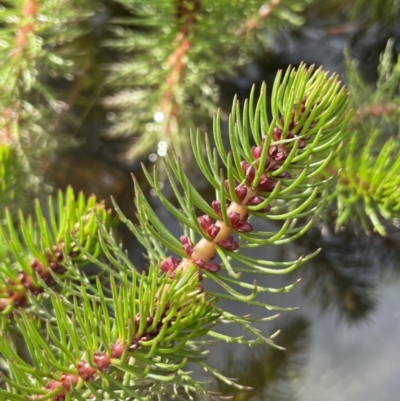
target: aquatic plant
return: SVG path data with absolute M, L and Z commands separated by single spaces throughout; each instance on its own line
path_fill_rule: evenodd
M 272 119 L 267 118 L 266 86 L 262 87 L 258 100 L 253 90 L 241 113 L 238 101 L 234 100 L 229 125 L 230 150 L 223 144 L 219 114 L 215 115 L 213 137 L 216 148 L 212 150 L 209 137 L 197 131 L 191 134 L 192 151 L 202 173 L 215 189 L 215 199 L 209 204 L 201 196 L 185 174 L 182 164 L 174 152 L 165 157 L 164 167 L 179 207 L 165 197 L 159 185 L 157 169 L 144 173 L 163 205 L 182 225 L 184 235 L 176 239 L 158 218 L 135 181 L 135 197 L 138 225 L 127 220 L 115 205 L 120 218 L 131 230 L 147 250 L 148 266 L 141 274 L 108 231 L 109 215 L 92 201 L 86 204 L 82 197 L 75 203 L 72 193 L 68 193 L 64 204 L 61 193 L 58 198 L 58 217 L 50 200 L 48 224 L 38 203 L 36 209 L 36 224 L 20 215 L 19 219 L 24 245 L 20 241 L 9 213 L 6 228 L 2 234 L 3 249 L 8 251 L 3 259 L 2 308 L 2 335 L 0 347 L 7 373 L 4 377 L 7 389 L 0 392 L 11 400 L 30 399 L 144 399 L 151 395 L 184 391 L 207 394 L 206 388 L 196 382 L 183 367 L 189 362 L 196 363 L 225 382 L 241 387 L 206 364 L 204 352 L 210 339 L 251 345 L 265 343 L 276 346 L 271 335 L 268 339 L 256 328 L 255 323 L 275 319 L 277 314 L 256 318 L 232 315 L 219 306 L 218 299 L 226 299 L 269 310 L 285 310 L 277 306 L 266 305 L 256 299 L 260 292 L 288 292 L 297 282 L 282 288 L 267 288 L 240 279 L 243 272 L 263 274 L 286 274 L 306 262 L 315 253 L 291 262 L 271 262 L 252 258 L 242 251 L 247 248 L 285 244 L 301 236 L 320 215 L 328 187 L 335 181 L 336 176 L 316 179 L 327 164 L 338 154 L 346 134 L 345 126 L 351 117 L 347 90 L 339 84 L 338 78 L 323 71 L 303 66 L 278 73 L 271 95 Z M 239 324 L 249 335 L 234 337 L 218 332 L 218 324 Z M 255 230 L 252 222 L 255 217 L 280 223 L 278 231 Z M 13 344 L 12 328 L 23 337 L 29 358 L 21 358 Z M 82 272 L 80 263 L 90 261 L 99 267 L 101 274 L 91 278 Z M 203 286 L 203 279 L 217 283 L 220 291 L 208 291 Z M 100 249 L 104 259 L 97 257 Z
M 393 128 L 398 126 L 397 93 L 392 84 L 398 81 L 398 63 L 392 63 L 390 43 L 381 63 L 378 89 L 368 91 L 355 69 L 348 67 L 353 99 L 335 74 L 303 65 L 278 72 L 268 98 L 266 84 L 254 89 L 242 106 L 235 98 L 227 122 L 227 134 L 223 129 L 224 114 L 214 106 L 219 93 L 214 80 L 217 73 L 228 72 L 250 59 L 250 51 L 261 44 L 262 22 L 300 24 L 305 1 L 233 1 L 228 14 L 223 3 L 190 1 L 156 2 L 122 1 L 132 16 L 113 21 L 112 30 L 117 39 L 106 41 L 119 54 L 133 50 L 136 60 L 108 65 L 108 84 L 120 92 L 103 100 L 114 124 L 110 127 L 109 136 L 141 134 L 134 146 L 128 145 L 128 157 L 155 151 L 158 162 L 154 169 L 142 168 L 154 195 L 183 229 L 177 237 L 163 223 L 136 179 L 134 178 L 136 221 L 129 220 L 114 201 L 115 212 L 146 250 L 146 266 L 139 265 L 137 255 L 127 255 L 114 230 L 115 218 L 101 201 L 75 194 L 71 188 L 43 201 L 40 163 L 50 150 L 72 140 L 61 133 L 75 123 L 67 112 L 87 83 L 80 79 L 95 63 L 80 50 L 96 7 L 95 1 L 66 0 L 20 0 L 1 6 L 0 86 L 1 170 L 0 204 L 9 208 L 0 216 L 0 370 L 0 396 L 7 400 L 134 400 L 217 396 L 187 370 L 192 362 L 224 384 L 235 387 L 240 394 L 246 387 L 207 364 L 207 349 L 216 341 L 281 348 L 274 335 L 266 336 L 257 325 L 278 318 L 279 312 L 295 309 L 266 304 L 256 297 L 263 293 L 287 293 L 300 281 L 281 288 L 268 288 L 246 280 L 246 274 L 279 275 L 289 273 L 315 256 L 318 250 L 293 261 L 271 261 L 253 257 L 248 251 L 269 245 L 282 246 L 302 236 L 314 224 L 333 214 L 339 228 L 357 215 L 365 230 L 386 234 L 384 224 L 398 219 L 398 166 Z M 205 199 L 185 169 L 191 159 L 214 191 L 213 200 Z M 262 309 L 261 317 L 239 316 L 224 310 L 223 299 Z M 55 87 L 78 77 L 69 95 L 62 98 Z M 360 135 L 365 116 L 376 120 L 372 134 Z M 220 329 L 226 324 L 243 328 L 243 335 L 233 336 Z M 207 125 L 213 112 L 212 135 L 189 127 Z M 210 36 L 217 41 L 216 51 L 209 53 Z M 33 193 L 41 196 L 32 206 L 28 202 Z M 359 92 L 371 94 L 366 105 Z M 163 189 L 161 175 L 174 199 Z M 381 119 L 391 117 L 383 131 Z

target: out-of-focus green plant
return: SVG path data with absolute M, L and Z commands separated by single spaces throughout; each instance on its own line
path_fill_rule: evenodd
M 22 186 L 20 182 L 18 182 L 18 178 L 21 178 L 20 171 L 20 166 L 16 157 L 14 149 L 8 145 L 0 142 L 0 207 L 5 207 L 11 205 L 15 198 L 19 193 L 18 188 L 21 188 Z
M 66 77 L 71 80 L 76 72 L 76 67 L 73 61 L 75 49 L 68 49 L 68 45 L 84 33 L 84 26 L 80 23 L 90 15 L 84 0 L 14 0 L 2 2 L 0 6 L 0 20 L 2 24 L 0 31 L 0 143 L 11 144 L 19 161 L 20 169 L 26 172 L 25 186 L 35 190 L 40 180 L 39 176 L 36 172 L 38 159 L 66 139 L 60 133 L 60 126 L 57 122 L 62 112 L 69 108 L 65 99 L 59 100 L 57 92 L 49 84 L 50 80 L 59 77 Z
M 367 22 L 371 23 L 382 22 L 391 23 L 395 21 L 400 15 L 400 0 L 373 0 L 369 1 L 361 0 L 355 0 L 350 6 L 350 15 L 354 18 Z
M 159 2 L 151 2 L 139 0 L 122 0 L 122 4 L 132 16 L 114 20 L 113 32 L 116 38 L 106 43 L 122 55 L 119 61 L 109 66 L 108 80 L 111 88 L 119 89 L 116 94 L 105 99 L 105 106 L 115 111 L 107 136 L 111 138 L 132 138 L 124 156 L 130 160 L 152 154 L 151 159 L 165 156 L 167 147 L 172 144 L 178 155 L 185 159 L 191 129 L 204 124 L 215 111 L 220 96 L 216 77 L 234 73 L 238 67 L 250 62 L 254 54 L 267 46 L 264 30 L 272 32 L 279 26 L 299 26 L 304 22 L 301 13 L 311 0 L 235 0 L 230 2 L 209 0 L 171 0 Z
M 351 120 L 349 128 L 352 133 L 347 144 L 335 162 L 335 166 L 328 169 L 327 174 L 342 168 L 341 177 L 332 196 L 336 203 L 333 210 L 337 215 L 337 228 L 347 223 L 360 223 L 366 232 L 375 231 L 382 235 L 386 234 L 385 222 L 397 224 L 400 217 L 400 177 L 399 138 L 400 101 L 399 97 L 400 57 L 393 61 L 393 43 L 391 39 L 381 57 L 378 70 L 379 76 L 376 87 L 367 86 L 347 55 L 347 74 L 352 97 L 353 106 L 358 107 L 357 113 Z

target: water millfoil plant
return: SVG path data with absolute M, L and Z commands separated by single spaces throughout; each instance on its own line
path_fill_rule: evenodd
M 9 400 L 113 400 L 184 399 L 195 396 L 214 397 L 205 384 L 197 382 L 185 366 L 191 361 L 227 384 L 243 389 L 241 384 L 224 376 L 207 363 L 207 350 L 216 340 L 249 345 L 266 343 L 279 348 L 274 335 L 266 337 L 255 324 L 276 318 L 284 308 L 263 303 L 256 297 L 262 293 L 289 292 L 299 281 L 281 288 L 270 288 L 246 281 L 244 273 L 278 275 L 290 272 L 308 261 L 318 251 L 291 262 L 276 262 L 257 259 L 246 254 L 246 250 L 271 245 L 283 245 L 301 236 L 321 215 L 329 187 L 336 181 L 336 175 L 326 176 L 321 173 L 340 151 L 346 139 L 346 125 L 353 115 L 349 107 L 349 94 L 335 75 L 303 65 L 277 74 L 268 106 L 266 85 L 262 85 L 258 99 L 255 87 L 242 106 L 234 99 L 228 125 L 229 148 L 224 142 L 219 112 L 214 119 L 212 138 L 197 131 L 191 133 L 191 145 L 194 157 L 204 177 L 215 190 L 215 198 L 210 204 L 202 197 L 185 172 L 179 157 L 171 150 L 163 160 L 165 173 L 175 198 L 172 202 L 161 189 L 158 168 L 144 173 L 161 202 L 171 215 L 181 223 L 182 235 L 177 239 L 157 216 L 135 179 L 134 186 L 138 222 L 129 221 L 115 204 L 120 220 L 126 224 L 147 251 L 147 267 L 142 272 L 135 265 L 135 255 L 126 255 L 111 231 L 111 221 L 104 209 L 80 200 L 74 204 L 72 193 L 67 196 L 67 207 L 59 197 L 58 213 L 71 216 L 58 218 L 52 207 L 47 220 L 37 204 L 35 222 L 20 215 L 19 223 L 10 218 L 2 231 L 1 286 L 2 307 L 0 349 L 4 384 L 0 389 L 0 397 Z M 221 307 L 220 298 L 247 304 L 250 314 L 254 307 L 265 311 L 260 318 L 236 315 Z M 244 332 L 240 337 L 221 334 L 220 326 L 233 324 L 241 326 Z M 83 263 L 91 262 L 98 267 L 97 275 L 91 276 L 81 268 Z M 275 230 L 266 225 L 265 231 L 255 228 L 254 219 L 273 222 Z M 26 291 L 27 302 L 17 304 L 10 299 L 19 291 Z M 15 234 L 15 224 L 21 225 L 24 242 Z M 207 290 L 206 281 L 214 282 L 216 290 Z M 7 237 L 13 246 L 3 245 Z M 17 345 L 16 338 L 22 340 L 23 347 Z M 32 291 L 31 283 L 41 291 Z

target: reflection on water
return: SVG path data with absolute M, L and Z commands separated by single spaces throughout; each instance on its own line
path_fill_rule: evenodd
M 308 263 L 307 268 L 301 270 L 301 276 L 304 281 L 303 288 L 304 295 L 312 300 L 323 312 L 330 308 L 334 308 L 340 316 L 352 323 L 364 319 L 370 315 L 377 303 L 375 291 L 379 281 L 380 266 L 379 261 L 380 248 L 375 247 L 371 237 L 356 238 L 353 233 L 346 232 L 335 235 L 325 227 L 322 231 L 314 229 L 299 242 L 304 247 L 310 249 L 321 248 L 322 250 L 313 260 Z
M 376 236 L 369 236 L 346 231 L 335 234 L 326 227 L 313 229 L 296 244 L 304 253 L 316 248 L 321 248 L 321 252 L 312 260 L 308 264 L 306 268 L 297 273 L 304 280 L 303 287 L 303 294 L 313 302 L 323 312 L 331 308 L 335 310 L 340 318 L 344 318 L 349 323 L 355 323 L 369 318 L 377 306 L 379 301 L 377 297 L 380 282 L 388 279 L 392 281 L 398 275 L 400 251 L 393 245 L 397 244 Z
M 219 347 L 212 356 L 215 365 L 219 365 L 226 376 L 237 378 L 238 383 L 254 388 L 249 391 L 237 391 L 219 382 L 219 388 L 225 395 L 232 395 L 234 400 L 259 400 L 272 401 L 285 400 L 308 401 L 391 401 L 400 390 L 398 359 L 400 352 L 400 287 L 398 279 L 400 268 L 400 252 L 395 241 L 346 232 L 337 234 L 325 229 L 314 229 L 298 243 L 281 254 L 301 255 L 322 247 L 321 253 L 296 273 L 304 280 L 293 292 L 281 297 L 281 301 L 301 306 L 301 311 L 285 315 L 274 323 L 281 331 L 275 342 L 285 348 L 285 352 L 266 347 L 243 350 L 235 346 Z
M 296 389 L 293 384 L 301 379 L 301 373 L 307 362 L 307 352 L 310 341 L 310 321 L 299 313 L 288 318 L 280 320 L 279 327 L 282 332 L 279 338 L 279 344 L 285 348 L 285 352 L 266 345 L 257 346 L 248 349 L 244 358 L 235 357 L 233 353 L 228 353 L 225 359 L 225 365 L 221 370 L 226 377 L 235 378 L 239 384 L 253 388 L 248 391 L 241 391 L 231 387 L 222 382 L 218 382 L 218 389 L 224 395 L 232 396 L 232 401 L 253 400 L 290 401 L 296 400 Z

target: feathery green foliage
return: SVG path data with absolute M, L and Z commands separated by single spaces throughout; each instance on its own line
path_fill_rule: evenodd
M 27 307 L 31 305 L 30 298 L 43 292 L 45 286 L 51 286 L 55 284 L 54 274 L 59 274 L 63 279 L 81 280 L 81 275 L 77 269 L 89 262 L 85 253 L 97 258 L 101 250 L 98 235 L 98 223 L 110 228 L 113 220 L 110 211 L 105 210 L 104 205 L 96 203 L 95 196 L 86 200 L 81 193 L 76 200 L 71 187 L 64 194 L 59 190 L 56 204 L 50 196 L 47 208 L 47 220 L 40 202 L 36 200 L 35 209 L 36 213 L 34 221 L 31 217 L 26 218 L 20 211 L 17 228 L 11 213 L 7 210 L 5 214 L 5 226 L 0 228 L 0 252 L 2 256 L 0 264 L 0 315 L 8 316 L 17 307 Z M 43 313 L 38 302 L 31 310 L 39 314 Z M 65 262 L 66 257 L 75 266 L 75 270 L 68 268 Z
M 34 399 L 70 400 L 97 399 L 144 400 L 156 395 L 161 398 L 178 392 L 208 394 L 206 388 L 199 384 L 184 369 L 187 362 L 193 362 L 219 379 L 240 389 L 245 389 L 206 364 L 205 358 L 208 339 L 251 345 L 268 344 L 279 348 L 273 341 L 275 335 L 266 338 L 254 324 L 275 319 L 277 314 L 255 318 L 230 314 L 218 305 L 218 299 L 227 299 L 269 311 L 290 309 L 265 304 L 257 299 L 259 292 L 289 292 L 297 282 L 282 288 L 266 288 L 239 278 L 242 272 L 265 274 L 286 274 L 306 262 L 313 254 L 292 262 L 277 263 L 255 259 L 237 250 L 262 246 L 268 244 L 279 245 L 300 237 L 312 224 L 302 217 L 318 218 L 328 188 L 335 180 L 335 176 L 319 181 L 315 179 L 338 152 L 346 134 L 346 124 L 351 117 L 348 94 L 336 77 L 301 65 L 298 70 L 288 69 L 285 75 L 279 72 L 272 90 L 271 104 L 272 120 L 267 117 L 266 89 L 265 84 L 257 101 L 253 92 L 241 111 L 238 102 L 234 100 L 229 125 L 229 151 L 222 142 L 219 113 L 214 120 L 215 150 L 211 150 L 208 137 L 193 132 L 191 139 L 195 158 L 202 172 L 215 189 L 216 198 L 209 206 L 186 177 L 181 160 L 172 152 L 165 160 L 164 167 L 179 205 L 175 206 L 162 194 L 156 169 L 151 173 L 145 171 L 148 180 L 164 206 L 183 226 L 184 235 L 177 240 L 156 216 L 137 183 L 135 183 L 135 200 L 139 221 L 137 225 L 127 220 L 116 205 L 118 214 L 148 251 L 148 270 L 140 274 L 107 230 L 104 218 L 87 221 L 81 207 L 78 215 L 90 229 L 84 236 L 67 217 L 57 226 L 50 206 L 50 225 L 55 236 L 38 247 L 28 239 L 33 237 L 31 225 L 21 218 L 23 238 L 37 261 L 45 265 L 45 247 L 64 238 L 67 271 L 78 271 L 71 250 L 79 249 L 80 257 L 97 264 L 101 271 L 109 275 L 108 286 L 98 278 L 93 286 L 84 276 L 80 287 L 74 275 L 71 280 L 56 280 L 57 268 L 50 274 L 63 290 L 57 294 L 43 283 L 44 293 L 50 298 L 52 307 L 47 309 L 47 315 L 21 311 L 15 314 L 13 323 L 25 340 L 29 360 L 18 356 L 4 318 L 0 347 L 7 370 L 6 389 L 0 392 L 11 400 Z M 32 269 L 21 256 L 20 244 L 10 220 L 8 227 L 12 240 L 11 252 L 21 265 Z M 256 217 L 281 222 L 275 232 L 255 230 L 251 219 Z M 247 334 L 237 337 L 221 334 L 216 324 L 234 324 L 242 326 Z M 107 261 L 99 260 L 87 244 L 99 244 Z M 202 279 L 214 281 L 221 289 L 216 292 L 204 290 Z M 42 238 L 49 234 L 39 208 L 38 221 Z M 58 227 L 71 231 L 72 242 Z M 94 237 L 97 226 L 99 234 L 97 243 Z M 210 262 L 218 255 L 220 262 Z

